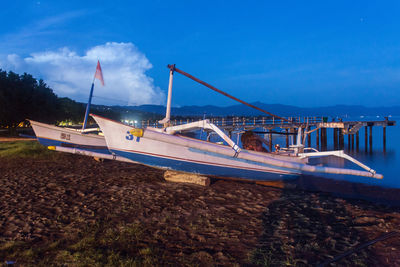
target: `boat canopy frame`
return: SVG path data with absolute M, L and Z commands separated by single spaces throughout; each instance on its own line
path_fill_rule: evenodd
M 221 130 L 207 119 L 203 120 L 202 120 L 186 124 L 179 125 L 166 127 L 167 128 L 158 129 L 154 129 L 160 132 L 161 132 L 169 134 L 175 134 L 176 132 L 185 131 L 192 131 L 200 129 L 209 130 L 213 131 L 214 132 L 219 136 L 234 150 L 236 154 L 240 153 L 241 149 L 238 145 Z

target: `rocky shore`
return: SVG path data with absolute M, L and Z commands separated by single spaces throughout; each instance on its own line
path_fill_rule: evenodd
M 297 189 L 282 189 L 247 183 L 216 180 L 208 187 L 167 182 L 163 178 L 163 171 L 139 165 L 111 161 L 97 162 L 91 158 L 54 152 L 54 154 L 41 158 L 0 158 L 0 261 L 20 266 L 38 265 L 90 266 L 97 265 L 145 265 L 210 266 L 217 265 L 232 266 L 236 265 L 257 266 L 315 266 L 390 232 L 400 230 L 400 208 L 366 201 L 339 197 L 331 194 Z M 335 262 L 331 266 L 400 266 L 400 235 L 394 233 L 392 237 L 377 242 Z

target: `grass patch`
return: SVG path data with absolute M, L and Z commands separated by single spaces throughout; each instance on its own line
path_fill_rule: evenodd
M 14 142 L 0 142 L 0 157 L 17 158 L 46 158 L 55 156 L 57 154 L 53 151 L 50 151 L 44 146 L 35 141 L 16 141 Z
M 284 266 L 282 262 L 277 262 L 274 258 L 273 251 L 265 248 L 257 248 L 250 252 L 249 259 L 250 262 L 258 266 L 278 266 L 279 263 L 282 266 Z
M 163 253 L 143 241 L 144 233 L 143 225 L 135 224 L 114 224 L 102 221 L 88 227 L 79 233 L 69 237 L 60 239 L 54 242 L 6 242 L 0 245 L 0 259 L 10 261 L 14 261 L 22 266 L 50 266 L 52 265 L 61 266 L 65 265 L 70 266 L 156 266 L 163 265 Z

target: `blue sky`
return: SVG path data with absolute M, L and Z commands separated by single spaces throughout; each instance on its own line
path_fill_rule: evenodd
M 94 104 L 124 104 L 164 103 L 168 82 L 168 71 L 165 65 L 174 63 L 180 68 L 215 86 L 249 102 L 277 103 L 309 107 L 343 104 L 374 106 L 387 106 L 400 105 L 400 5 L 397 1 L 200 1 L 9 1 L 0 11 L 0 68 L 20 73 L 27 72 L 45 80 L 59 96 L 68 96 L 79 101 L 86 101 L 97 60 L 101 61 L 106 87 L 96 84 Z M 177 74 L 174 80 L 173 105 L 229 105 L 235 103 Z

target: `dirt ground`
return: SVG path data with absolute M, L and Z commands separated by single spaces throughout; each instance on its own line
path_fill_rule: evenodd
M 327 261 L 349 250 L 353 249 L 385 234 L 400 229 L 400 208 L 366 201 L 339 197 L 331 194 L 297 189 L 282 189 L 253 184 L 230 181 L 216 180 L 209 187 L 187 184 L 170 183 L 163 180 L 163 171 L 139 165 L 111 161 L 97 162 L 91 158 L 54 152 L 54 157 L 40 159 L 18 158 L 0 158 L 0 262 L 13 263 L 18 266 L 35 265 L 89 266 L 118 265 L 134 266 L 139 265 L 211 266 L 215 265 L 232 266 L 314 266 L 325 262 L 327 266 L 400 266 L 400 235 L 395 233 L 390 237 L 375 243 L 329 265 Z

